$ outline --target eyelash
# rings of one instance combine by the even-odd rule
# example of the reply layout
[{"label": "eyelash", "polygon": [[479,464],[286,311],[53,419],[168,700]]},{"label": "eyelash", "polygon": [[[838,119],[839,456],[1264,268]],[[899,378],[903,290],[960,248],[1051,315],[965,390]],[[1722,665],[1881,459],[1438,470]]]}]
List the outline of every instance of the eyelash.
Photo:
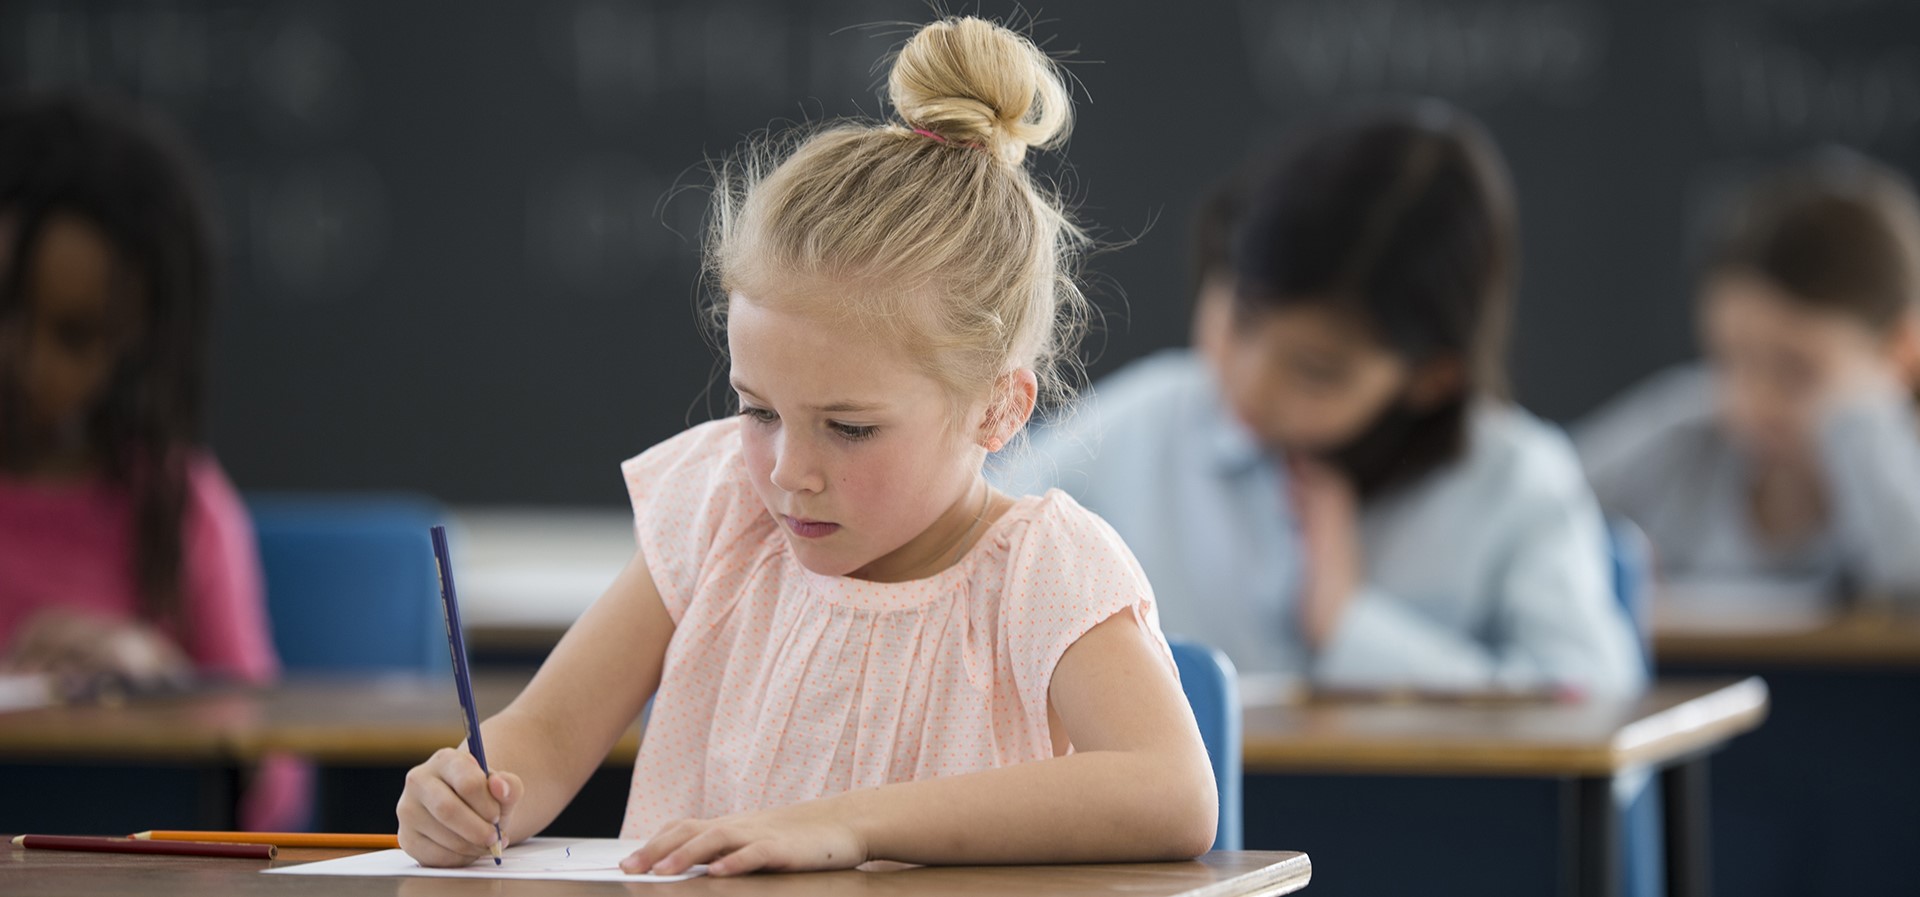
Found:
[{"label": "eyelash", "polygon": [[[859,442],[871,438],[877,434],[879,427],[871,425],[852,425],[835,422],[830,425],[837,435],[849,442]],[[770,424],[778,421],[778,416],[769,409],[748,406],[744,406],[739,410],[740,415],[761,424]]]}]

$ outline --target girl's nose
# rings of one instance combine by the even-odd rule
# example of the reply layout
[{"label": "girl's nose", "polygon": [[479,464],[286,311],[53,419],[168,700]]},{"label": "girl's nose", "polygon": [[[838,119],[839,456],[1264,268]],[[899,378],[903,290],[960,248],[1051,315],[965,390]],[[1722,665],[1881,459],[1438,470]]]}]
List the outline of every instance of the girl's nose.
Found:
[{"label": "girl's nose", "polygon": [[774,463],[770,478],[775,487],[790,493],[817,493],[824,488],[824,479],[819,470],[809,439],[783,431],[776,444]]}]

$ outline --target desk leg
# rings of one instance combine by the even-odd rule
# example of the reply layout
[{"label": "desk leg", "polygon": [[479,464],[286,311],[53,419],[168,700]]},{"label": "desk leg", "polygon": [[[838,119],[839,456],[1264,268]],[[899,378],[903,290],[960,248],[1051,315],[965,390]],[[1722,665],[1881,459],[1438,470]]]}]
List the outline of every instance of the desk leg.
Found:
[{"label": "desk leg", "polygon": [[1621,897],[1620,813],[1613,794],[1613,779],[1610,775],[1563,780],[1563,893],[1577,897]]},{"label": "desk leg", "polygon": [[1664,818],[1668,897],[1707,897],[1711,893],[1708,758],[1702,754],[1672,765],[1661,773]]},{"label": "desk leg", "polygon": [[244,766],[236,764],[204,767],[199,774],[199,817],[209,825],[225,831],[239,831],[240,801],[244,791],[246,771]]}]

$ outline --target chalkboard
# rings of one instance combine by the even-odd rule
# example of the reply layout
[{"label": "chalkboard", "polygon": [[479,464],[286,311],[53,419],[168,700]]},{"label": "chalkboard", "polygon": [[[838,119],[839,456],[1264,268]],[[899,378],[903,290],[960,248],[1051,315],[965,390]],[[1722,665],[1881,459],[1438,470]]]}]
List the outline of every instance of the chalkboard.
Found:
[{"label": "chalkboard", "polygon": [[[211,377],[210,442],[243,489],[419,489],[456,502],[624,502],[616,463],[721,408],[714,357],[695,320],[703,161],[770,123],[879,111],[880,58],[930,12],[916,0],[778,0],[165,3],[15,0],[0,9],[0,82],[8,86],[95,85],[124,91],[168,111],[195,139],[215,174],[228,254]],[[1184,230],[1197,193],[1249,151],[1303,117],[1371,96],[1444,95],[1483,116],[1505,149],[1519,184],[1526,247],[1512,365],[1519,398],[1541,414],[1566,421],[1643,374],[1692,354],[1689,244],[1705,208],[1757,167],[1819,142],[1843,141],[1913,171],[1920,142],[1920,4],[1890,0],[1692,2],[1545,0],[1287,0],[1283,2],[1055,0],[1034,27],[1083,84],[1069,170],[1040,161],[1081,199],[1083,215],[1111,236],[1138,242],[1095,263],[1106,322],[1088,345],[1095,375],[1186,337]],[[962,6],[997,16],[1024,15],[1012,2]]]}]

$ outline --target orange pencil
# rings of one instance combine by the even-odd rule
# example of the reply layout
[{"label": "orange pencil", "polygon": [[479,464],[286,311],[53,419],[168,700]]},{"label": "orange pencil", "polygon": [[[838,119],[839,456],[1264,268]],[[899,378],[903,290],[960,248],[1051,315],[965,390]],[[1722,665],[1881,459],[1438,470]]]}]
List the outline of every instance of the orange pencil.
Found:
[{"label": "orange pencil", "polygon": [[159,830],[137,833],[130,837],[139,840],[162,841],[189,841],[209,843],[262,844],[291,848],[398,849],[397,834],[356,834],[170,831]]}]

